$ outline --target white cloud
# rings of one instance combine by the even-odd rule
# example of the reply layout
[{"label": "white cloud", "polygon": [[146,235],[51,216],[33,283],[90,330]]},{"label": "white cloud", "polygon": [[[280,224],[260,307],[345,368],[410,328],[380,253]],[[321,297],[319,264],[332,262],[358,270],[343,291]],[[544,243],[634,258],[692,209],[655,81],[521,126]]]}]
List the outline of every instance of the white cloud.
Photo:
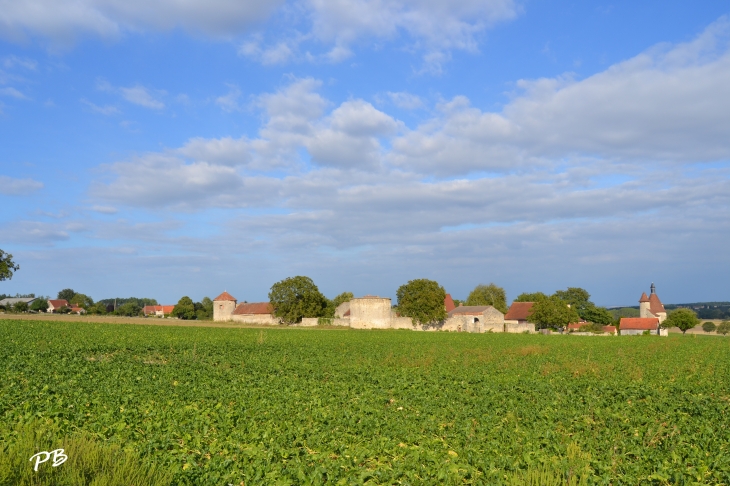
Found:
[{"label": "white cloud", "polygon": [[410,93],[404,92],[387,92],[387,95],[390,99],[393,104],[399,108],[409,110],[413,110],[421,108],[425,105],[419,96]]},{"label": "white cloud", "polygon": [[11,87],[6,87],[4,88],[0,88],[0,95],[5,96],[12,97],[18,99],[26,100],[29,98],[21,92],[15,88]]},{"label": "white cloud", "polygon": [[[148,108],[159,110],[165,107],[164,103],[160,101],[146,88],[139,85],[127,88],[123,87],[118,88],[124,99],[131,103]],[[164,91],[156,91],[157,96],[166,94]]]},{"label": "white cloud", "polygon": [[211,0],[207,2],[194,2],[179,0],[163,0],[152,3],[135,0],[80,0],[60,3],[53,0],[0,0],[0,37],[22,42],[29,34],[44,36],[57,45],[69,45],[80,35],[91,34],[107,38],[117,37],[124,31],[157,30],[168,30],[179,26],[190,31],[201,32],[216,37],[225,37],[247,31],[252,24],[266,18],[281,2],[276,0],[269,2],[242,2],[235,0]]},{"label": "white cloud", "polygon": [[244,137],[238,139],[234,139],[230,137],[225,137],[217,139],[207,139],[198,137],[189,140],[184,146],[177,150],[179,154],[190,159],[207,162],[213,164],[236,166],[248,164],[252,158],[252,149],[250,141]]},{"label": "white cloud", "polygon": [[99,78],[96,82],[97,89],[105,92],[118,94],[128,102],[140,106],[156,110],[160,110],[165,108],[165,104],[157,98],[167,95],[167,92],[163,90],[152,90],[138,84],[131,87],[115,87],[105,79]]},{"label": "white cloud", "polygon": [[91,186],[91,195],[96,199],[121,204],[148,207],[170,207],[182,210],[197,210],[203,207],[244,207],[274,197],[277,181],[254,178],[243,178],[231,167],[201,162],[186,163],[182,160],[172,156],[157,154],[151,154],[128,162],[117,162],[106,167],[107,171],[116,177],[108,185],[98,182]]},{"label": "white cloud", "polygon": [[232,112],[241,111],[242,107],[240,106],[239,101],[241,95],[241,91],[237,86],[233,85],[229,85],[229,92],[225,95],[216,98],[215,102],[223,111],[231,113]]},{"label": "white cloud", "polygon": [[529,165],[541,165],[557,158],[563,164],[587,156],[616,161],[678,161],[697,162],[727,160],[730,156],[730,96],[730,21],[722,18],[692,42],[673,46],[662,45],[581,81],[565,77],[518,82],[521,91],[499,112],[483,111],[472,106],[467,98],[461,97],[440,104],[438,115],[394,140],[389,160],[397,166],[422,173],[453,175],[475,172],[500,172],[525,169]]},{"label": "white cloud", "polygon": [[38,63],[34,60],[27,58],[21,58],[14,55],[5,57],[2,61],[2,65],[7,69],[12,69],[16,67],[21,67],[27,70],[36,71]]},{"label": "white cloud", "polygon": [[43,188],[44,187],[43,183],[29,178],[23,179],[18,179],[5,176],[0,176],[0,194],[9,195],[29,195]]},{"label": "white cloud", "polygon": [[111,115],[115,115],[121,113],[119,109],[112,105],[108,105],[100,106],[93,103],[83,98],[79,101],[91,109],[93,112],[108,116]]},{"label": "white cloud", "polygon": [[97,212],[103,214],[115,214],[119,211],[115,208],[110,206],[94,205],[91,209],[92,211]]}]

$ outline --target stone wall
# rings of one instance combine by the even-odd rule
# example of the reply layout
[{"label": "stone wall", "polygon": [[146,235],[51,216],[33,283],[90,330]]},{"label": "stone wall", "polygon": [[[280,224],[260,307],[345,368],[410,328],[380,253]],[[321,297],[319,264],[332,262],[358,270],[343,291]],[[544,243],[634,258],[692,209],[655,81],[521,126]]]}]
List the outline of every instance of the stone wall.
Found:
[{"label": "stone wall", "polygon": [[280,320],[272,315],[270,314],[244,314],[240,315],[232,315],[229,320],[237,322],[252,324],[277,325],[280,325]]},{"label": "stone wall", "polygon": [[536,331],[534,323],[521,322],[515,321],[509,320],[511,321],[505,321],[504,326],[504,332],[509,333],[525,333],[523,332],[535,333]]}]

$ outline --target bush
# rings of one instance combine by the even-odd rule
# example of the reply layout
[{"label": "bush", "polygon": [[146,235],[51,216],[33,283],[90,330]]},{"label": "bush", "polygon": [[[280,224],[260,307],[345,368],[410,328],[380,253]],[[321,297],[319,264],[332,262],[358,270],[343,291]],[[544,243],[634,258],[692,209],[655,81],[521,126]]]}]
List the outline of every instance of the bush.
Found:
[{"label": "bush", "polygon": [[717,326],[712,322],[708,321],[703,323],[702,327],[705,332],[710,333],[714,331],[715,331]]},{"label": "bush", "polygon": [[40,297],[42,298],[38,298],[32,302],[29,309],[38,312],[46,312],[48,308],[48,303],[47,299]]},{"label": "bush", "polygon": [[28,304],[25,302],[19,301],[21,302],[16,302],[13,307],[13,311],[18,313],[27,312],[28,310]]},{"label": "bush", "polygon": [[579,332],[585,332],[600,333],[604,332],[603,327],[601,324],[593,323],[587,323],[579,327]]}]

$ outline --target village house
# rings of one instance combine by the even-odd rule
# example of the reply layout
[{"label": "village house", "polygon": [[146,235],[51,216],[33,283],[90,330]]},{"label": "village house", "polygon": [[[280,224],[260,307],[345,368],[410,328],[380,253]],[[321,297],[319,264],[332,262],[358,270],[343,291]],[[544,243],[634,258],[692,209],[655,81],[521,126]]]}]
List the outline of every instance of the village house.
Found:
[{"label": "village house", "polygon": [[48,300],[48,305],[47,312],[51,313],[52,312],[58,311],[61,307],[70,307],[68,301],[64,299],[51,299],[53,300]]},{"label": "village house", "polygon": [[145,316],[149,316],[153,315],[158,317],[162,317],[169,316],[172,312],[175,306],[173,305],[149,305],[143,307],[143,312]]}]

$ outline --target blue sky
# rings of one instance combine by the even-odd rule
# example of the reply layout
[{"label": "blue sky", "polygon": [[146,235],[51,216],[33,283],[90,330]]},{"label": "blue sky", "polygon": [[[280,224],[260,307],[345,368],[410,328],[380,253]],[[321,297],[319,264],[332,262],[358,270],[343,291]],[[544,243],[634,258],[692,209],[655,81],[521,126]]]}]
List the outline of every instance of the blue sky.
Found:
[{"label": "blue sky", "polygon": [[68,286],[98,299],[134,295],[174,304],[183,294],[198,299],[227,290],[240,300],[264,300],[272,283],[288,276],[309,275],[329,298],[345,290],[393,297],[398,286],[413,278],[434,278],[458,299],[479,283],[496,282],[513,298],[521,292],[584,286],[600,305],[634,305],[653,280],[664,303],[730,299],[727,285],[730,191],[730,10],[726,2],[596,2],[485,0],[363,0],[250,2],[211,0],[207,2],[88,0],[73,2],[0,0],[0,248],[13,254],[22,269],[0,286],[0,293],[32,292],[51,295]]}]

